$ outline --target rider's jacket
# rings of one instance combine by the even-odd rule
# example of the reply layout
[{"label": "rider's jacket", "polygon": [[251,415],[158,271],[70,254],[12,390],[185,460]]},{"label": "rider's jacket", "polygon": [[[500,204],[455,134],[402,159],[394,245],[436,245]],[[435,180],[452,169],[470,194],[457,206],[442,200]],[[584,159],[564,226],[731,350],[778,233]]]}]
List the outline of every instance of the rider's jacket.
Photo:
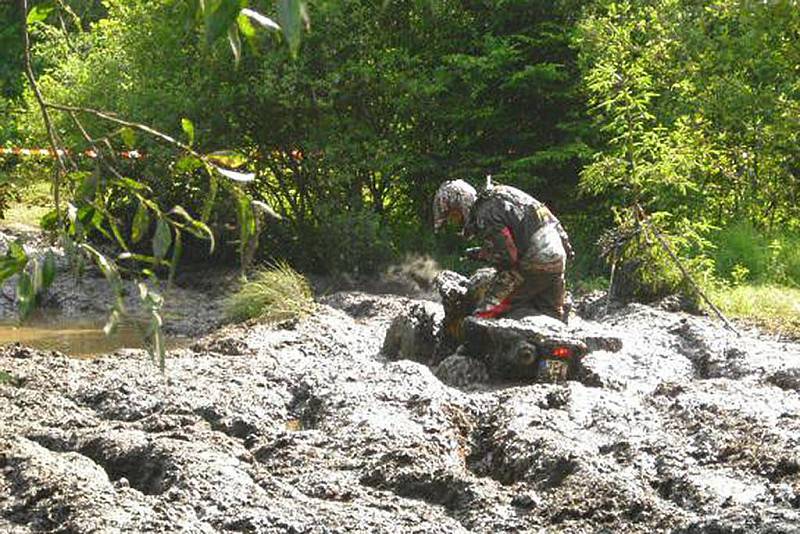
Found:
[{"label": "rider's jacket", "polygon": [[482,243],[478,257],[493,264],[500,269],[526,270],[563,273],[567,257],[572,255],[572,249],[567,235],[560,222],[545,205],[523,191],[510,186],[496,185],[483,190],[470,210],[464,229],[465,237],[476,238]]}]

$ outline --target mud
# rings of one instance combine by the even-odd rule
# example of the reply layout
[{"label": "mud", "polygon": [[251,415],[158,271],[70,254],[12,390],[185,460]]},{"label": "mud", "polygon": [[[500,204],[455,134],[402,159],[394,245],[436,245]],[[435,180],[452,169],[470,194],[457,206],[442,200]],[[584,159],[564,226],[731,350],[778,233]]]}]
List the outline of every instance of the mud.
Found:
[{"label": "mud", "polygon": [[585,358],[581,379],[561,385],[496,382],[483,377],[463,390],[444,385],[426,365],[410,360],[392,361],[381,352],[391,319],[412,304],[434,309],[440,305],[391,295],[341,292],[324,297],[316,314],[296,323],[226,327],[169,356],[165,375],[160,374],[142,351],[122,350],[89,362],[17,347],[0,350],[0,369],[9,375],[0,386],[0,532],[612,532],[800,532],[800,345],[773,340],[752,329],[739,339],[710,319],[636,304],[606,307],[598,294],[578,302],[570,326],[623,340],[618,353],[598,347]]},{"label": "mud", "polygon": [[[109,315],[114,300],[114,296],[109,285],[98,269],[87,263],[84,276],[76,277],[62,248],[53,245],[48,237],[39,230],[21,226],[11,228],[4,226],[0,232],[0,256],[5,254],[9,242],[22,239],[24,248],[29,257],[42,261],[48,252],[54,254],[58,273],[51,287],[46,293],[37,313],[41,322],[55,316],[67,322],[74,318],[82,324],[93,323],[103,324]],[[155,289],[165,297],[165,306],[162,311],[165,333],[174,336],[197,336],[205,334],[221,326],[224,322],[223,299],[226,292],[235,287],[238,273],[235,269],[206,271],[184,266],[172,287],[163,282]],[[16,275],[0,285],[0,323],[16,322],[18,315],[15,301]],[[138,286],[134,280],[126,279],[123,283],[124,302],[130,316],[134,318],[142,312]]]}]

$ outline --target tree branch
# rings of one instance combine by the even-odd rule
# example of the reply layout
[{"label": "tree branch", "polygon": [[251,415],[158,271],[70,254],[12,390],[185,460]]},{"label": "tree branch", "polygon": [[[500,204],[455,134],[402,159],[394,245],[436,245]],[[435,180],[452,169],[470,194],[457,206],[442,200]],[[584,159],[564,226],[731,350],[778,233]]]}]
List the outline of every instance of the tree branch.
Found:
[{"label": "tree branch", "polygon": [[143,124],[138,123],[118,118],[110,113],[95,109],[58,104],[50,102],[42,102],[43,106],[53,109],[65,112],[89,114],[110,122],[135,129],[149,134],[166,143],[184,150],[197,158],[205,161],[204,157],[189,146],[160,131]]},{"label": "tree branch", "polygon": [[84,138],[90,145],[96,154],[99,160],[106,165],[106,166],[116,178],[123,180],[122,176],[106,157],[104,151],[99,148],[83,126],[75,112],[69,112],[70,116],[78,129]]},{"label": "tree branch", "polygon": [[714,311],[718,318],[722,320],[726,327],[733,332],[740,338],[741,334],[702,290],[669,246],[664,238],[656,228],[652,224],[639,204],[635,204],[636,213],[640,223],[644,225],[651,230],[661,246],[665,250],[672,261],[679,269],[685,278],[691,284],[694,289],[710,307]]},{"label": "tree branch", "polygon": [[50,144],[57,161],[57,171],[54,175],[53,192],[57,219],[60,223],[61,219],[60,196],[60,184],[62,176],[68,173],[64,158],[65,151],[60,151],[55,132],[44,99],[36,81],[32,66],[30,47],[30,41],[27,24],[28,8],[28,0],[18,0],[18,4],[22,15],[22,27],[24,51],[24,69],[29,83],[33,91],[40,108],[43,120],[45,124]]}]

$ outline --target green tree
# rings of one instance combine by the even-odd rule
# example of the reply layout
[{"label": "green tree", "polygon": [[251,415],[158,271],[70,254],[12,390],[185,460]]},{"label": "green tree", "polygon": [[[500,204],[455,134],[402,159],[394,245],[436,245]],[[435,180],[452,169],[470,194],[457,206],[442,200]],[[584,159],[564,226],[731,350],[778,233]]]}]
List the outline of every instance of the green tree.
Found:
[{"label": "green tree", "polygon": [[[758,225],[797,225],[797,157],[795,140],[798,76],[796,71],[798,15],[791,2],[727,1],[700,3],[678,0],[654,0],[645,2],[598,2],[581,23],[578,40],[583,76],[592,112],[603,141],[601,149],[581,176],[583,189],[604,199],[609,207],[617,207],[621,226],[637,224],[631,206],[639,205],[652,214],[675,250],[707,270],[709,245],[714,229],[743,219]],[[669,281],[665,285],[672,288],[681,277],[668,275],[658,262],[643,260],[651,272],[644,277]],[[648,257],[643,252],[650,240],[633,239],[629,256]]]}]

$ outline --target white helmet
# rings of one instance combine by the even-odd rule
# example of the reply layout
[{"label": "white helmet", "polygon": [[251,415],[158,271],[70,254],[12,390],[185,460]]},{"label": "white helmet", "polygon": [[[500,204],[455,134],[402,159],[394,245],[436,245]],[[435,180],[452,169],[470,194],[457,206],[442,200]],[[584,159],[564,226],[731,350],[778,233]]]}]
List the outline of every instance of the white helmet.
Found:
[{"label": "white helmet", "polygon": [[469,212],[477,197],[477,192],[472,186],[463,180],[452,180],[444,183],[440,186],[433,200],[433,214],[434,230],[438,230],[444,223],[447,219],[449,211],[456,209],[460,211],[465,221]]}]

